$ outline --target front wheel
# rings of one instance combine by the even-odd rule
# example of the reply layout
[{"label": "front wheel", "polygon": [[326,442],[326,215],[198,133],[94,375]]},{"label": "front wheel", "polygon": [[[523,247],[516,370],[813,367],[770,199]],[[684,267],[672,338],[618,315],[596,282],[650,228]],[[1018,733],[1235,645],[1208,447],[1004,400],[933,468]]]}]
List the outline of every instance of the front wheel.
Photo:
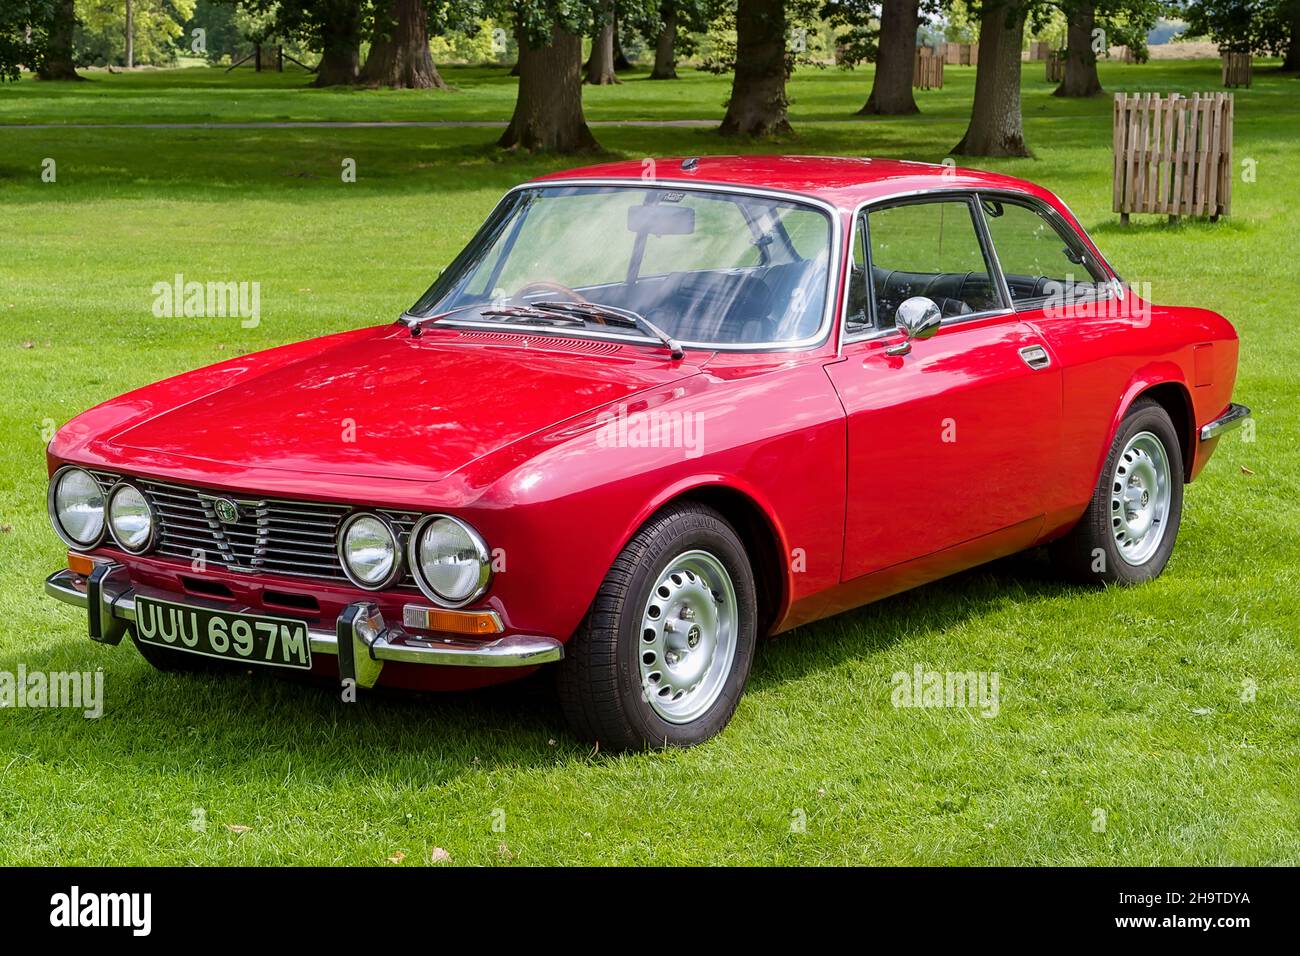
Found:
[{"label": "front wheel", "polygon": [[754,576],[742,543],[730,524],[716,511],[699,503],[683,503],[665,508],[641,528],[616,559],[557,670],[559,697],[574,731],[610,751],[699,744],[720,732],[731,719],[747,680],[755,650],[757,613]]},{"label": "front wheel", "polygon": [[1133,584],[1153,579],[1162,572],[1172,553],[1180,525],[1183,500],[1183,463],[1180,443],[1167,411],[1155,401],[1144,398],[1134,403],[1122,422],[1087,510],[1075,528],[1052,546],[1054,559],[1075,578],[1100,583]]}]

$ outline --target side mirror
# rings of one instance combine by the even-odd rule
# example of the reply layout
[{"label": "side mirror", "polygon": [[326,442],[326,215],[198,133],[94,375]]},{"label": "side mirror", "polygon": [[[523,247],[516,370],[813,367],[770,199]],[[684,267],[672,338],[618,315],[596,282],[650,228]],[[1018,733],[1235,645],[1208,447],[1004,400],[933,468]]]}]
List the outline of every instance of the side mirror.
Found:
[{"label": "side mirror", "polygon": [[909,354],[912,341],[929,339],[937,333],[942,321],[942,314],[937,304],[931,299],[921,296],[915,296],[902,301],[896,312],[896,327],[904,333],[904,340],[886,349],[885,354],[892,356],[899,356]]}]

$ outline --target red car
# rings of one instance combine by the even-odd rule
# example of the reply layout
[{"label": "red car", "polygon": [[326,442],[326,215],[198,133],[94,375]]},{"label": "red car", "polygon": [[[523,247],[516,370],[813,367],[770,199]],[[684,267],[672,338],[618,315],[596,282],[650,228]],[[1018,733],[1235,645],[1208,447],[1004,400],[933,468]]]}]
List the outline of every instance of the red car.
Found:
[{"label": "red car", "polygon": [[162,669],[234,663],[337,673],[347,687],[471,688],[551,667],[574,730],[610,749],[696,744],[721,730],[737,707],[759,639],[1020,550],[1048,543],[1065,570],[1100,583],[1141,583],[1165,568],[1179,528],[1184,488],[1207,462],[1220,435],[1250,415],[1232,401],[1238,341],[1230,322],[1206,309],[1155,306],[1121,281],[1062,202],[1044,189],[1010,177],[911,162],[804,157],[718,157],[615,163],[545,177],[510,191],[462,253],[399,321],[245,355],[135,391],[79,415],[49,446],[51,520],[70,549],[68,567],[47,579],[47,593],[88,610],[90,637],[114,644],[129,632],[143,656]]}]

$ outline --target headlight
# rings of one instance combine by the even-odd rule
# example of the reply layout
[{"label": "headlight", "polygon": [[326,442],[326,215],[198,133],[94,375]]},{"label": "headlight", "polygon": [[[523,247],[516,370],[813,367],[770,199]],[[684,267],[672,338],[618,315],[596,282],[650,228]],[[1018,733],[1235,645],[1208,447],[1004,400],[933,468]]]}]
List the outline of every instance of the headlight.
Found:
[{"label": "headlight", "polygon": [[339,554],[346,574],[355,585],[368,590],[377,590],[389,586],[400,574],[402,556],[396,533],[386,521],[374,514],[361,513],[350,516],[344,523],[339,534]]},{"label": "headlight", "polygon": [[99,544],[104,532],[104,497],[99,484],[87,471],[76,467],[65,467],[55,474],[50,485],[48,505],[54,528],[64,542],[77,549],[87,549]]},{"label": "headlight", "polygon": [[443,515],[431,515],[421,520],[413,529],[410,540],[410,562],[417,584],[430,599],[446,607],[460,607],[478,598],[486,590],[491,574],[490,557],[486,544],[478,533],[458,519]]},{"label": "headlight", "polygon": [[125,550],[132,553],[142,553],[152,546],[156,524],[152,507],[139,489],[128,482],[120,482],[110,491],[108,509],[108,523],[113,539]]}]

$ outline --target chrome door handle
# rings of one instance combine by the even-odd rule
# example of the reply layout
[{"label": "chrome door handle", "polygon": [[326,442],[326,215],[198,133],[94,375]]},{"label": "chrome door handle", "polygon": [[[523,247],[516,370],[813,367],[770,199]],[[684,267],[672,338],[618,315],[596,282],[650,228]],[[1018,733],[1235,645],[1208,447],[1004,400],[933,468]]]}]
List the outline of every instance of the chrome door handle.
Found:
[{"label": "chrome door handle", "polygon": [[1033,345],[1018,349],[1019,353],[1024,362],[1032,369],[1038,370],[1048,367],[1052,362],[1046,349],[1039,345]]}]

